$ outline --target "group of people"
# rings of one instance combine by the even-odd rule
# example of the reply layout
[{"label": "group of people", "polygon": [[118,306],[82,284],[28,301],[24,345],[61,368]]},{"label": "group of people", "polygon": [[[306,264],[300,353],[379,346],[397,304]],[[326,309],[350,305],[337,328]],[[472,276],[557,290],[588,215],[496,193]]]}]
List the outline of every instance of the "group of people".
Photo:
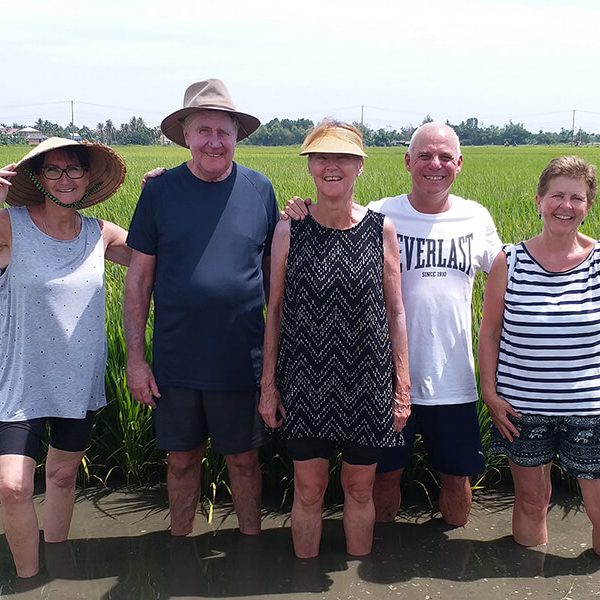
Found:
[{"label": "group of people", "polygon": [[[393,521],[400,507],[400,483],[416,434],[422,435],[431,466],[440,476],[440,514],[449,525],[465,525],[471,506],[470,476],[485,471],[476,408],[478,396],[471,340],[471,297],[476,271],[489,272],[479,342],[481,391],[494,423],[492,451],[507,454],[515,485],[513,539],[526,546],[546,543],[551,464],[558,455],[564,469],[578,479],[592,527],[593,549],[600,555],[600,319],[600,244],[578,231],[596,195],[596,168],[577,157],[553,159],[540,178],[535,202],[542,221],[542,234],[513,246],[502,245],[487,209],[450,192],[464,164],[457,135],[449,126],[429,122],[414,131],[404,162],[413,182],[409,193],[360,205],[354,201],[354,187],[367,159],[359,130],[348,124],[326,120],[310,132],[301,148],[316,189],[316,202],[294,198],[281,219],[272,185],[266,177],[233,161],[235,145],[261,125],[254,116],[238,111],[222,81],[210,78],[187,88],[183,107],[162,120],[161,130],[173,142],[190,149],[191,159],[172,170],[152,174],[143,189],[128,232],[113,223],[81,215],[78,210],[109,198],[126,176],[123,160],[109,147],[50,137],[15,164],[0,169],[0,199],[11,206],[0,211],[0,514],[19,578],[38,573],[39,526],[33,503],[34,471],[48,423],[50,434],[45,472],[44,541],[52,543],[66,540],[72,515],[77,470],[87,446],[95,414],[105,403],[104,258],[128,266],[124,305],[128,386],[135,400],[152,407],[157,446],[167,452],[167,480],[172,536],[186,536],[192,531],[200,489],[200,469],[209,436],[213,450],[225,456],[241,535],[257,535],[261,527],[261,474],[257,449],[268,441],[269,430],[280,430],[295,468],[291,529],[295,554],[303,559],[318,555],[330,455],[340,450],[347,553],[359,556],[371,552],[375,521]],[[153,361],[145,361],[145,332],[152,299],[154,303]]]}]

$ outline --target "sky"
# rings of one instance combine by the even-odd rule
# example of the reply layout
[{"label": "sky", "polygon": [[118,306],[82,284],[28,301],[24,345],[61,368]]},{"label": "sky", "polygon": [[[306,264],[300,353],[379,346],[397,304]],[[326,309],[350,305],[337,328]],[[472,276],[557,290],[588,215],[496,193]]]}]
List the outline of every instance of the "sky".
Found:
[{"label": "sky", "polygon": [[425,116],[455,124],[475,116],[483,126],[520,122],[530,131],[570,129],[575,110],[575,128],[600,133],[600,32],[600,2],[593,0],[468,0],[296,0],[95,0],[3,0],[3,23],[0,46],[4,72],[0,86],[0,123],[32,125],[39,117],[67,126],[71,119],[72,100],[75,125],[94,127],[110,118],[117,127],[136,115],[152,126],[159,125],[164,117],[182,107],[184,91],[190,83],[213,77],[221,78],[228,86],[237,108],[266,122],[273,118],[308,118],[316,122],[325,117],[362,122],[375,129],[420,124]]}]

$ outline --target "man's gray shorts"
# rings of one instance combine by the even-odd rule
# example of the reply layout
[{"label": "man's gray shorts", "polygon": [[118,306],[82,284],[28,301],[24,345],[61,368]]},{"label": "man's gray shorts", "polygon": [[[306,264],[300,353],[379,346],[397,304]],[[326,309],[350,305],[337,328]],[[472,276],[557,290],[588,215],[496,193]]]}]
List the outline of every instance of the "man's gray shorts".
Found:
[{"label": "man's gray shorts", "polygon": [[153,412],[153,424],[158,448],[167,451],[191,451],[201,446],[210,436],[212,448],[219,454],[225,455],[242,453],[262,446],[267,440],[267,434],[258,410],[259,391],[206,391],[166,386],[160,386],[161,397],[155,399],[157,407]]}]

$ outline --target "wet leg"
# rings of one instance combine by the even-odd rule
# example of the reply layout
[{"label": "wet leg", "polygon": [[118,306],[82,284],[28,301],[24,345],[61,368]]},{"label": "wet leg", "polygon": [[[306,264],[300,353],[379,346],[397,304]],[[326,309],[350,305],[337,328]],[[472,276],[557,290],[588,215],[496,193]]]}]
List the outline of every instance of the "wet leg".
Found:
[{"label": "wet leg", "polygon": [[74,507],[75,487],[78,468],[84,455],[84,451],[72,452],[57,449],[49,446],[46,464],[46,493],[44,503],[44,514],[43,525],[45,542],[56,543],[65,541],[68,537]]},{"label": "wet leg", "polygon": [[449,474],[439,473],[440,481],[440,490],[439,505],[442,516],[446,523],[453,526],[464,526],[468,521],[472,503],[472,493],[469,478],[465,476],[447,475]]},{"label": "wet leg", "polygon": [[226,459],[231,487],[232,497],[238,520],[240,532],[247,535],[256,535],[260,533],[261,527],[261,512],[262,478],[257,450],[251,450],[243,453],[227,455]]},{"label": "wet leg", "polygon": [[186,536],[192,531],[200,493],[201,462],[205,451],[205,444],[191,451],[178,451],[168,452],[167,486],[171,519],[171,536]]},{"label": "wet leg", "polygon": [[552,491],[550,477],[551,463],[537,467],[525,467],[517,465],[509,460],[510,467],[514,483],[515,493],[515,500],[512,523],[514,540],[519,544],[528,547],[547,543],[548,538],[547,529],[547,513]]},{"label": "wet leg", "polygon": [[318,556],[322,529],[322,507],[324,495],[328,484],[329,461],[321,458],[302,461],[294,461],[294,498],[291,516],[291,523],[292,537],[295,553],[298,558],[310,558]]},{"label": "wet leg", "polygon": [[375,478],[376,464],[370,465],[352,465],[342,462],[341,481],[345,496],[343,521],[346,538],[346,546],[348,554],[356,556],[365,556],[371,552],[373,540],[373,531],[375,520],[375,509],[373,501],[373,487]]},{"label": "wet leg", "polygon": [[373,498],[375,509],[375,518],[376,522],[393,522],[400,508],[401,500],[401,479],[404,469],[399,469],[389,472],[376,474],[373,492]]},{"label": "wet leg", "polygon": [[600,479],[592,480],[579,478],[578,480],[583,496],[586,512],[592,524],[592,538],[593,548],[596,554],[600,555]]},{"label": "wet leg", "polygon": [[18,455],[1,455],[0,460],[0,512],[6,536],[13,558],[18,576],[23,578],[35,576],[39,569],[39,526],[33,503],[33,497],[35,462],[31,457]]}]

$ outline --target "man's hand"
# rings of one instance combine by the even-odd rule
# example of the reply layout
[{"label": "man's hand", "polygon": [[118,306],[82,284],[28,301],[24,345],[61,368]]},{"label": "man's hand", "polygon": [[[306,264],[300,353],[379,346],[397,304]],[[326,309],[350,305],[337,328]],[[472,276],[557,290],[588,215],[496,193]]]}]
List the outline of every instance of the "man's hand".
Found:
[{"label": "man's hand", "polygon": [[142,178],[141,185],[141,189],[143,190],[145,185],[149,179],[155,178],[159,177],[166,172],[167,169],[163,167],[158,167],[145,173]]},{"label": "man's hand", "polygon": [[308,214],[308,206],[312,205],[312,200],[308,198],[303,199],[295,195],[291,200],[289,200],[284,210],[281,214],[281,218],[284,220],[290,219],[295,220],[303,220]]},{"label": "man's hand", "polygon": [[137,362],[128,361],[127,366],[127,385],[131,393],[135,400],[152,408],[156,408],[156,404],[153,398],[160,398],[160,393],[151,369],[145,360]]}]

